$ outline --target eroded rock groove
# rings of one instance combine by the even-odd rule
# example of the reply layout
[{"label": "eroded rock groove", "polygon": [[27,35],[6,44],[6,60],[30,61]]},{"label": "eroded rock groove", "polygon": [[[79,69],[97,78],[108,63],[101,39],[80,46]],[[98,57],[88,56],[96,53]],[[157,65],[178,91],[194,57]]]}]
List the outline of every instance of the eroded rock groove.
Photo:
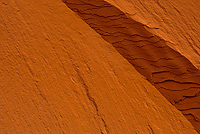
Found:
[{"label": "eroded rock groove", "polygon": [[121,11],[117,8],[102,0],[62,0],[69,8],[75,12],[92,28],[101,35],[103,39],[112,44],[121,55],[125,58],[144,76],[179,110],[183,113],[187,119],[191,122],[195,129],[200,133],[200,71],[186,58],[176,51],[169,47],[166,43],[166,41],[154,35],[146,30],[144,25],[140,23],[135,21],[127,16]]}]

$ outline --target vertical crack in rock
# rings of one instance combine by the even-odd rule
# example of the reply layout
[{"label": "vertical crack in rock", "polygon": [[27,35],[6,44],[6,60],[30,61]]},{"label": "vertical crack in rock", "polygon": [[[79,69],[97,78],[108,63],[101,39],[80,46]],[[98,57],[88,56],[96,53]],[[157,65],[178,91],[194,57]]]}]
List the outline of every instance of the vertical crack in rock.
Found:
[{"label": "vertical crack in rock", "polygon": [[[100,117],[100,118],[103,123],[107,134],[109,133],[109,130],[107,125],[104,119],[99,115],[99,111],[98,106],[95,100],[91,95],[89,91],[89,89],[81,75],[78,69],[76,69],[76,71],[78,75],[80,82],[83,86],[86,92],[86,94],[89,100],[93,105],[97,113],[97,116]],[[101,129],[101,133],[104,134],[104,133]]]},{"label": "vertical crack in rock", "polygon": [[[114,6],[111,5],[103,0],[62,0],[69,8],[75,12],[92,28],[101,35],[103,39],[112,44],[120,54],[130,62],[137,70],[141,74],[146,77],[148,81],[154,85],[177,109],[179,109],[192,124],[196,130],[200,133],[200,93],[199,95],[200,87],[200,71],[186,58],[176,51],[169,47],[166,43],[166,41],[157,36],[154,35],[145,29],[145,25],[135,21],[128,17],[124,13]],[[94,100],[89,93],[88,88],[80,75],[80,80],[81,80],[86,90],[88,98],[93,104],[98,112],[97,105]],[[105,121],[102,119],[106,127]]]},{"label": "vertical crack in rock", "polygon": [[[83,87],[85,89],[86,95],[88,99],[89,100],[96,111],[97,116],[99,117],[103,124],[105,129],[106,133],[107,134],[109,133],[109,129],[104,119],[103,118],[99,113],[98,105],[97,104],[95,100],[90,93],[89,88],[86,83],[83,77],[82,76],[80,70],[79,72],[79,67],[75,62],[70,54],[66,51],[66,54],[67,52],[69,58],[70,58],[72,64],[76,70],[76,72],[78,76],[79,81],[80,83]],[[103,130],[101,128],[101,133],[104,134],[105,134]],[[67,50],[65,47],[63,48],[66,50]]]},{"label": "vertical crack in rock", "polygon": [[[81,84],[82,84],[86,92],[86,94],[90,102],[91,102],[95,109],[98,117],[100,117],[100,118],[103,123],[107,134],[109,133],[109,130],[107,125],[104,119],[99,115],[99,111],[98,106],[95,100],[91,95],[89,91],[89,89],[85,82],[78,69],[76,69],[77,74]],[[101,133],[104,134],[103,130],[101,130]]]},{"label": "vertical crack in rock", "polygon": [[91,95],[89,91],[89,89],[81,75],[78,69],[76,69],[77,74],[80,82],[83,86],[86,92],[86,94],[88,98],[95,108],[96,111],[98,112],[98,110],[99,112],[98,107],[94,99]]}]

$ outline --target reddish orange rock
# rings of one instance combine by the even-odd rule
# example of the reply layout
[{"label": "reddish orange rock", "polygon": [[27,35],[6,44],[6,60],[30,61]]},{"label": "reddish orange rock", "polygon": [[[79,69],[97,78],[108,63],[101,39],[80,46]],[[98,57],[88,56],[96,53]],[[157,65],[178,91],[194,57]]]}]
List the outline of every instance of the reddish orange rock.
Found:
[{"label": "reddish orange rock", "polygon": [[111,44],[107,42],[75,13],[66,6],[62,1],[52,0],[0,0],[0,66],[0,133],[69,133],[73,134],[82,133],[131,133],[145,134],[150,133],[196,133],[193,127],[187,119],[172,105],[160,94],[158,90],[143,77]]},{"label": "reddish orange rock", "polygon": [[198,132],[200,132],[200,110],[200,71],[185,57],[175,50],[168,46],[168,42],[160,37],[153,34],[145,28],[148,26],[134,20],[128,15],[114,6],[105,1],[101,0],[92,1],[86,0],[63,0],[67,6],[77,13],[86,23],[98,33],[108,42],[112,44],[121,55],[125,58],[150,82],[179,110],[184,114],[186,118],[190,121]]}]

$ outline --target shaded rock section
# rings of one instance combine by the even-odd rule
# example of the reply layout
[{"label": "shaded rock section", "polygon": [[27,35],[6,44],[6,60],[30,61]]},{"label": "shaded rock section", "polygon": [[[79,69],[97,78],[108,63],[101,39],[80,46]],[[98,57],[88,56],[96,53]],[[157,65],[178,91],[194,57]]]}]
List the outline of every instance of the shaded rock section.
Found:
[{"label": "shaded rock section", "polygon": [[121,11],[117,8],[102,0],[62,0],[66,5],[74,11],[91,27],[98,33],[108,42],[112,44],[121,55],[125,58],[144,76],[179,110],[185,115],[185,116],[192,124],[200,134],[200,72],[189,60],[173,49],[166,45],[166,41],[154,35],[145,29],[145,25],[135,21],[127,16]]},{"label": "shaded rock section", "polygon": [[0,130],[0,134],[94,134],[116,134],[148,134],[152,133],[165,134],[179,134],[183,133],[190,134],[197,134],[194,128],[188,120],[160,94],[160,92],[141,75],[126,59],[121,56],[111,44],[107,42],[94,30],[88,25],[74,12],[65,5],[62,1],[54,0],[4,0],[0,2],[0,49]]}]

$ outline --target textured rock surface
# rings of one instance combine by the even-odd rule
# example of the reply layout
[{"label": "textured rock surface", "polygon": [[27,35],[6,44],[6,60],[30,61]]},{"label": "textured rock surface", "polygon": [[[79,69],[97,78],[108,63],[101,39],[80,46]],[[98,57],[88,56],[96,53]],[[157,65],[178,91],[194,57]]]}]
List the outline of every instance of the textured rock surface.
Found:
[{"label": "textured rock surface", "polygon": [[52,0],[0,0],[0,64],[0,133],[80,133],[145,133],[179,133],[196,133],[193,127],[183,115],[174,107],[146,80],[135,69],[131,64],[121,56],[111,44],[107,42],[91,28],[75,13],[68,8],[62,1]]},{"label": "textured rock surface", "polygon": [[135,20],[145,25],[148,30],[155,34],[159,36],[163,39],[169,42],[168,45],[180,53],[185,56],[199,69],[200,69],[200,32],[200,4],[199,0],[193,0],[189,1],[185,0],[171,0],[167,1],[155,0],[104,0],[110,3],[119,8],[129,16]]},{"label": "textured rock surface", "polygon": [[144,76],[178,109],[185,115],[187,119],[191,122],[198,132],[200,132],[200,71],[186,58],[179,53],[168,46],[166,41],[154,35],[145,29],[146,26],[133,20],[124,13],[117,8],[106,2],[102,0],[91,1],[89,0],[63,0],[71,9],[79,14],[85,22],[104,38],[107,41],[113,45],[123,57],[124,57]]}]

